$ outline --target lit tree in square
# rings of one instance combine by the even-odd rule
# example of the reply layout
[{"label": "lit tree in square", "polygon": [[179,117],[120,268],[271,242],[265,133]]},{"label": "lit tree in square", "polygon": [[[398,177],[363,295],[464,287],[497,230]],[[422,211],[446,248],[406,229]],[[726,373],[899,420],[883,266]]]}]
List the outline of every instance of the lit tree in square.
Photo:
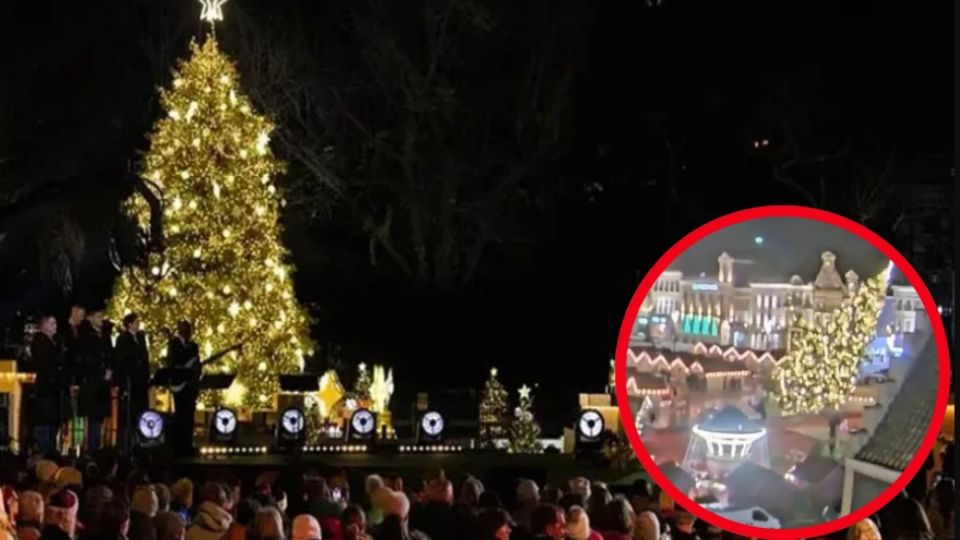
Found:
[{"label": "lit tree in square", "polygon": [[870,342],[874,339],[891,269],[890,265],[879,275],[849,288],[841,304],[823,323],[813,324],[797,321],[796,331],[792,333],[789,352],[772,376],[776,382],[773,395],[781,409],[788,414],[817,414],[825,411],[831,413],[831,433],[839,421],[836,413],[854,392],[858,372]]},{"label": "lit tree in square", "polygon": [[504,438],[507,434],[509,405],[508,400],[508,392],[497,377],[498,369],[493,367],[490,371],[490,376],[486,383],[479,406],[479,438],[482,447],[491,447],[493,440]]},{"label": "lit tree in square", "polygon": [[[271,122],[256,113],[240,87],[236,67],[219,49],[212,34],[201,44],[191,43],[189,59],[179,65],[170,88],[161,90],[160,99],[166,115],[156,122],[142,174],[163,199],[164,250],[149,254],[145,265],[126,269],[117,281],[109,310],[110,316],[118,319],[128,312],[138,312],[147,327],[152,330],[151,359],[162,365],[166,347],[160,329],[174,329],[178,320],[192,320],[202,358],[242,342],[243,348],[207,368],[216,371],[235,372],[245,392],[232,398],[255,409],[272,409],[278,389],[277,374],[301,372],[304,355],[312,354],[306,314],[296,301],[291,278],[292,269],[285,261],[287,254],[280,240],[279,212],[283,203],[273,179],[284,168],[269,149]],[[145,200],[136,197],[126,202],[126,209],[142,228],[147,228],[151,212]],[[204,3],[205,21],[219,20],[222,1]]]},{"label": "lit tree in square", "polygon": [[535,419],[531,409],[533,401],[530,388],[525,385],[518,390],[519,396],[519,403],[514,412],[514,417],[510,432],[510,439],[508,449],[509,453],[540,453],[542,449],[538,440],[541,430]]}]

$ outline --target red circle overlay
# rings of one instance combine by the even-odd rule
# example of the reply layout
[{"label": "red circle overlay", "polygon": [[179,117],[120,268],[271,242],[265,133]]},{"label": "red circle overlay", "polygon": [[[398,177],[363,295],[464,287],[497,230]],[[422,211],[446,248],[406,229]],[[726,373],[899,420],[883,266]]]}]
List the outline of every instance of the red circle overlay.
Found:
[{"label": "red circle overlay", "polygon": [[[615,356],[615,381],[617,399],[623,426],[634,451],[647,471],[661,488],[674,500],[696,516],[723,529],[748,537],[778,539],[812,538],[825,535],[851,526],[875,513],[902,491],[917,472],[933,448],[942,424],[948,400],[950,365],[946,333],[934,299],[914,268],[896,249],[879,236],[856,222],[829,212],[801,206],[763,206],[735,212],[706,223],[684,237],[666,252],[647,273],[632,297],[620,329]],[[805,527],[789,529],[774,529],[751,526],[719,516],[696,503],[675,487],[663,474],[645,449],[634,422],[625,420],[633,418],[626,386],[627,352],[632,329],[643,301],[658,278],[676,258],[703,239],[731,225],[762,218],[798,218],[818,221],[839,228],[857,236],[874,247],[890,260],[918,293],[931,324],[936,346],[939,365],[939,378],[935,408],[932,420],[919,450],[904,472],[882,494],[863,506],[833,521]]]}]

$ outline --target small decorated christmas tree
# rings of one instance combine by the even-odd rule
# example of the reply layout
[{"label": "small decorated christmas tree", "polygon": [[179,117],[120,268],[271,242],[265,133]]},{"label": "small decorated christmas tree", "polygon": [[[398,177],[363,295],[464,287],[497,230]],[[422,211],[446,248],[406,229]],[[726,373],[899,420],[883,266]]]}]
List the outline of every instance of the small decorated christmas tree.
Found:
[{"label": "small decorated christmas tree", "polygon": [[353,392],[355,399],[366,402],[370,400],[370,395],[371,379],[369,371],[367,369],[366,364],[361,362],[358,366],[358,375],[354,385]]},{"label": "small decorated christmas tree", "polygon": [[507,434],[509,405],[507,391],[497,377],[497,368],[492,368],[490,372],[490,378],[487,380],[479,407],[479,436],[481,447],[486,448],[492,447],[494,440],[505,438]]},{"label": "small decorated christmas tree", "polygon": [[531,395],[531,389],[525,385],[518,390],[519,396],[519,403],[514,412],[514,418],[510,432],[511,439],[507,450],[511,453],[540,453],[542,449],[539,443],[540,427],[536,421],[531,410],[533,399]]}]

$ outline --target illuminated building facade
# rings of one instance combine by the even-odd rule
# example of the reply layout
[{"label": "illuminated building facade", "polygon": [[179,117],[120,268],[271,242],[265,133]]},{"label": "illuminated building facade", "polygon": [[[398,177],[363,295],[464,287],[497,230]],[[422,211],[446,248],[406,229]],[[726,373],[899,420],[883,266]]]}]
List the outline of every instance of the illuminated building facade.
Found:
[{"label": "illuminated building facade", "polygon": [[773,351],[786,349],[790,323],[800,317],[808,322],[819,323],[841,304],[846,288],[855,286],[860,277],[850,270],[842,278],[836,266],[836,256],[829,251],[821,254],[821,266],[815,278],[808,282],[796,274],[786,282],[771,282],[752,279],[748,270],[741,272],[736,259],[725,252],[718,257],[718,271],[716,275],[685,276],[678,270],[666,270],[656,282],[642,305],[634,330],[632,345],[650,343],[659,348],[674,348],[679,343],[693,344],[699,342],[754,350]]}]

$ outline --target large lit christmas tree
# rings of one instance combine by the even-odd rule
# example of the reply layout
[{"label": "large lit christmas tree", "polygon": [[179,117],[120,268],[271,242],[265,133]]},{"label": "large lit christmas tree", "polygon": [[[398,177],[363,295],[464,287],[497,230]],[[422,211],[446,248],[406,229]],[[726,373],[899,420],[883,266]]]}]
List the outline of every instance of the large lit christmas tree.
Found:
[{"label": "large lit christmas tree", "polygon": [[479,406],[479,438],[481,447],[486,448],[492,447],[494,440],[505,438],[507,434],[509,405],[508,400],[508,392],[497,377],[498,371],[493,367],[490,371],[490,376],[486,383]]},{"label": "large lit christmas tree", "polygon": [[541,429],[535,419],[531,409],[533,401],[530,388],[525,385],[518,390],[519,396],[519,403],[514,412],[514,419],[510,431],[510,439],[508,449],[509,453],[540,453],[542,449],[538,440]]},{"label": "large lit christmas tree", "polygon": [[[165,116],[157,121],[142,173],[159,190],[164,202],[163,217],[166,248],[160,253],[150,253],[147,266],[127,269],[119,279],[108,311],[116,319],[135,311],[152,334],[151,357],[157,365],[163,365],[166,341],[161,329],[174,329],[178,320],[190,320],[203,358],[241,342],[243,350],[226,356],[206,370],[237,373],[239,379],[223,397],[234,404],[260,409],[272,409],[278,389],[277,374],[300,372],[304,355],[312,354],[306,314],[295,299],[287,253],[281,243],[278,220],[282,200],[273,179],[283,168],[270,149],[271,122],[258,114],[240,88],[236,67],[220,50],[213,34],[199,44],[191,42],[189,59],[179,65],[170,88],[159,92]],[[144,200],[136,197],[127,202],[126,210],[145,229],[149,221],[149,208]],[[204,19],[210,22],[221,19],[220,0],[204,2]]]},{"label": "large lit christmas tree", "polygon": [[796,331],[791,334],[791,342],[788,354],[774,372],[773,378],[777,383],[774,389],[774,399],[785,414],[816,414],[826,411],[834,413],[853,395],[859,369],[870,342],[874,339],[891,269],[889,265],[884,271],[863,283],[850,284],[842,303],[823,323],[813,325],[798,320]]}]

